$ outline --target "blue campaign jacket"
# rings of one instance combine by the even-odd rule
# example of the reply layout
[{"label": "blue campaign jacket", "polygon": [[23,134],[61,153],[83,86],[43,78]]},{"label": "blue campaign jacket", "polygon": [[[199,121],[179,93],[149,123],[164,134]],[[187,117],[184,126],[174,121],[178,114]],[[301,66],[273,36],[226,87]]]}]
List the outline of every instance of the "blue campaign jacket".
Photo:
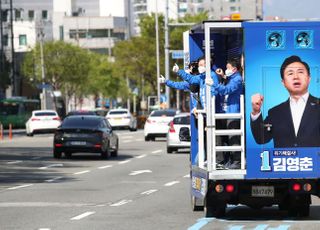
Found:
[{"label": "blue campaign jacket", "polygon": [[235,73],[229,77],[229,81],[226,85],[220,84],[216,84],[216,80],[213,85],[211,89],[212,94],[213,92],[217,94],[224,95],[222,96],[228,95],[227,102],[227,113],[239,113],[240,111],[240,95],[243,94],[243,82],[241,74],[238,72]]},{"label": "blue campaign jacket", "polygon": [[186,81],[177,82],[169,80],[166,80],[165,83],[165,85],[171,88],[177,89],[180,90],[186,90],[190,92],[191,104],[192,107],[191,110],[197,107],[197,101],[194,96],[192,92],[190,90],[190,84]]},{"label": "blue campaign jacket", "polygon": [[[200,99],[202,107],[205,108],[205,87],[206,89],[205,78],[206,78],[205,73],[204,73],[197,75],[192,75],[188,73],[183,70],[179,70],[177,73],[181,78],[191,84],[199,84],[200,92]],[[216,96],[215,101],[215,107],[216,113],[219,113],[223,112],[221,102],[222,97],[214,91],[211,90],[211,94],[215,96]],[[219,78],[217,74],[213,71],[211,71],[211,77],[213,78],[214,82],[219,82]]]}]

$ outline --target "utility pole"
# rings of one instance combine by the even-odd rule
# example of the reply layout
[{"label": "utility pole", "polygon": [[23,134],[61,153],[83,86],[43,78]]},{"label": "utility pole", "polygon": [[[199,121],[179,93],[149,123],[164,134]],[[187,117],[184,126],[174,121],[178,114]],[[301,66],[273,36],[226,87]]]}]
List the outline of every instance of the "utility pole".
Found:
[{"label": "utility pole", "polygon": [[157,94],[159,109],[160,107],[160,84],[159,80],[160,76],[160,66],[159,49],[159,39],[158,22],[158,7],[157,0],[156,1],[156,6],[155,21],[156,39],[156,51],[157,69]]},{"label": "utility pole", "polygon": [[[15,58],[14,45],[14,41],[13,24],[13,9],[12,0],[10,0],[10,21],[11,39],[11,54],[12,58],[11,63],[11,79],[12,95],[17,97],[16,75],[15,77]],[[1,13],[2,15],[2,12]]]},{"label": "utility pole", "polygon": [[[165,29],[164,27],[165,33],[165,46],[164,44],[165,52],[165,73],[166,79],[170,80],[169,62],[169,38],[168,23],[168,19],[169,5],[168,0],[166,0],[165,18]],[[166,91],[167,105],[169,109],[170,107],[170,88],[166,86],[166,88],[165,86]]]},{"label": "utility pole", "polygon": [[0,59],[1,63],[0,68],[1,68],[0,73],[3,77],[4,71],[4,53],[3,36],[3,20],[2,15],[3,17],[2,10],[2,1],[0,0],[0,37],[1,41],[0,45],[1,53]]},{"label": "utility pole", "polygon": [[42,85],[42,109],[47,109],[46,101],[46,97],[45,80],[45,72],[44,61],[43,44],[44,40],[43,42],[44,35],[43,28],[43,21],[42,23],[41,21],[39,30],[40,44],[40,51],[41,67]]}]

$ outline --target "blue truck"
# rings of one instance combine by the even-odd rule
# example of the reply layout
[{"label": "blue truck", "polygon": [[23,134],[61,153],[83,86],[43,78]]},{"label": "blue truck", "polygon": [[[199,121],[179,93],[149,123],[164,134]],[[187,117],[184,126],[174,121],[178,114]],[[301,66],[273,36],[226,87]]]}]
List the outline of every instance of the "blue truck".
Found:
[{"label": "blue truck", "polygon": [[[312,195],[319,197],[320,193],[320,139],[317,139],[320,131],[319,123],[320,71],[320,21],[282,22],[235,21],[205,21],[183,33],[184,45],[184,60],[186,64],[204,55],[206,59],[206,79],[210,79],[210,58],[214,53],[216,66],[225,70],[226,63],[229,58],[238,58],[242,60],[243,93],[240,97],[240,113],[215,113],[215,97],[211,93],[211,85],[206,85],[206,107],[197,111],[199,116],[191,115],[191,201],[193,210],[204,210],[206,217],[223,217],[226,213],[227,204],[235,205],[242,204],[257,209],[278,204],[279,210],[287,210],[289,216],[309,216]],[[304,96],[306,100],[299,118],[295,118],[296,114],[290,104],[290,99],[294,98],[287,89],[287,82],[281,77],[288,57],[299,57],[304,67],[308,67],[307,74],[308,91]],[[261,105],[260,122],[258,126],[254,126],[252,99],[256,94],[263,95],[263,101]],[[238,167],[221,167],[221,157],[226,154],[233,155],[239,162]],[[240,127],[233,129],[219,129],[217,124],[222,121],[228,122],[228,120],[237,120]],[[227,139],[237,135],[239,142],[235,145],[226,144],[218,139]],[[298,89],[302,84],[297,76],[297,81],[291,86]],[[301,120],[300,125],[292,124],[297,120]],[[293,70],[293,74],[301,74],[299,70]],[[294,127],[298,126],[298,131],[294,132]],[[286,110],[277,110],[286,106]],[[311,97],[316,100],[310,102]]]}]

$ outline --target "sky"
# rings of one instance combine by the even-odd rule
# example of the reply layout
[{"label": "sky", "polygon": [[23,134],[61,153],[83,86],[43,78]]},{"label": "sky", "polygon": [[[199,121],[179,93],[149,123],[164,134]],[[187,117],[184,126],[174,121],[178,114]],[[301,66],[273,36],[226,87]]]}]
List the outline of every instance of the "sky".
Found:
[{"label": "sky", "polygon": [[307,19],[305,18],[313,19],[317,18],[320,19],[320,1],[318,0],[263,0],[264,6],[264,17],[269,16],[277,16],[282,17],[288,19]]}]

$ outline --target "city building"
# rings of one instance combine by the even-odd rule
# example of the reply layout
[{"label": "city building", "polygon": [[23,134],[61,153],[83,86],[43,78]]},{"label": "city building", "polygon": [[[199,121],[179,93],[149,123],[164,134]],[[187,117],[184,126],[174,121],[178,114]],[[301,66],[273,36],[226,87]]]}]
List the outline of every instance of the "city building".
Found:
[{"label": "city building", "polygon": [[[107,0],[43,0],[39,1],[35,0],[0,0],[2,19],[0,34],[1,45],[0,49],[2,54],[12,64],[11,73],[11,87],[7,90],[6,95],[8,96],[25,94],[22,87],[23,83],[23,77],[21,76],[20,65],[25,53],[29,51],[42,39],[46,41],[62,40],[68,42],[78,45],[83,48],[107,54],[111,56],[114,45],[117,41],[126,39],[129,33],[126,16],[128,0],[115,1]],[[0,95],[5,94],[0,91]]]}]

